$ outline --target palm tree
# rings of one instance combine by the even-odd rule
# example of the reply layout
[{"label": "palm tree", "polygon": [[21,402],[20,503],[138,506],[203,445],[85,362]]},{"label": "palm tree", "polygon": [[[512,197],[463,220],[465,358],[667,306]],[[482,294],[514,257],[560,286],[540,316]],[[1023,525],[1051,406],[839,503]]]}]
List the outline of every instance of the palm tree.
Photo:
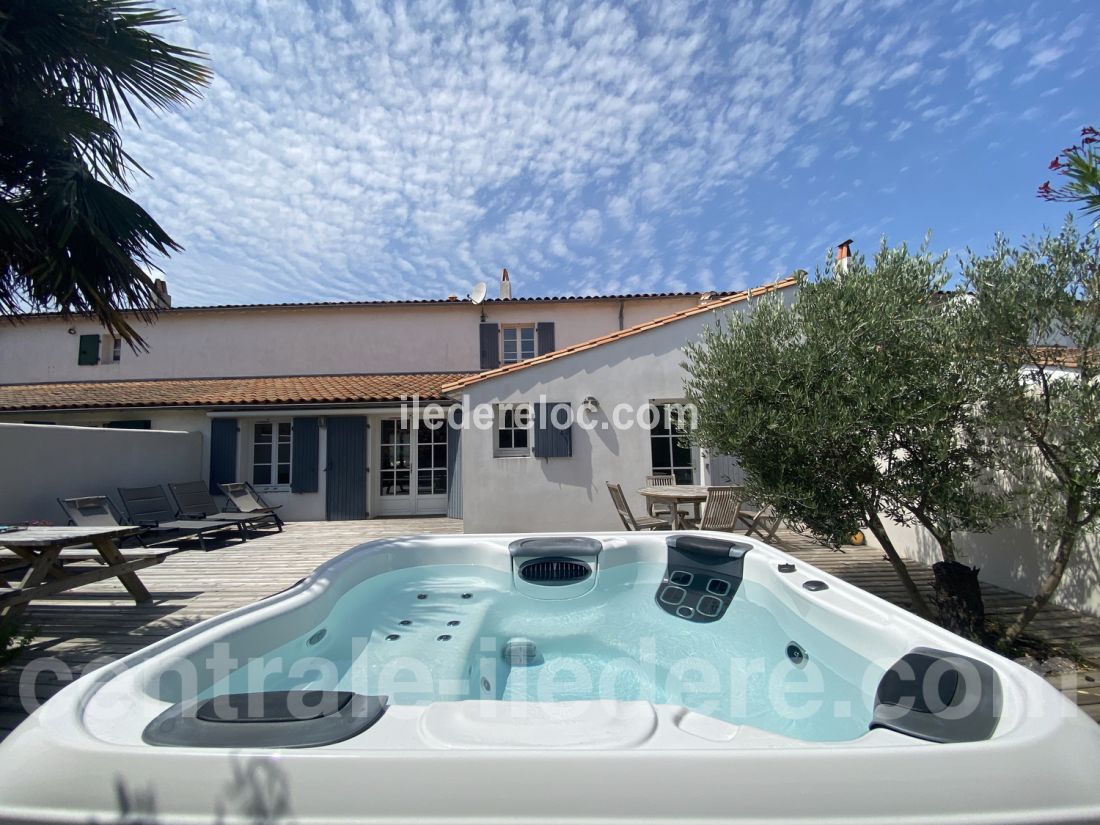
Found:
[{"label": "palm tree", "polygon": [[116,127],[127,117],[137,123],[137,109],[162,110],[197,99],[212,77],[203,53],[170,44],[150,32],[151,28],[179,21],[175,14],[150,7],[144,0],[0,0],[0,317],[45,310],[94,315],[111,333],[140,348],[145,342],[127,319],[127,309],[146,322],[156,313],[157,299],[148,269],[157,269],[152,258],[182,249],[141,206],[127,196],[131,173],[144,171],[124,149]]}]

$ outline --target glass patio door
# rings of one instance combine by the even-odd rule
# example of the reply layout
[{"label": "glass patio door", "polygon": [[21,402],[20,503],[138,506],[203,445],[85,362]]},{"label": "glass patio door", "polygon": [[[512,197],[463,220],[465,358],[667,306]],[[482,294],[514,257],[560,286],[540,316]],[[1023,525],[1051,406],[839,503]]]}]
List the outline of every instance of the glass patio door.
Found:
[{"label": "glass patio door", "polygon": [[447,477],[447,426],[434,427],[423,421],[416,424],[397,418],[388,418],[381,421],[379,440],[377,477],[380,513],[386,515],[424,515],[445,513],[446,509]]}]

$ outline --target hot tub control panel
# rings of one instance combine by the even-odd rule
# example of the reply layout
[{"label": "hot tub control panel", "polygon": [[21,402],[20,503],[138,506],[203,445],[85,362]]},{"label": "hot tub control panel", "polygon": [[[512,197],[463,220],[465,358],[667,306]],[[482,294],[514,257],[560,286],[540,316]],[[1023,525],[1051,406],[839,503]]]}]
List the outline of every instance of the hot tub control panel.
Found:
[{"label": "hot tub control panel", "polygon": [[704,536],[678,535],[667,539],[668,556],[665,573],[655,596],[657,605],[670,614],[692,622],[705,623],[716,621],[724,615],[743,579],[743,558],[751,545]]}]

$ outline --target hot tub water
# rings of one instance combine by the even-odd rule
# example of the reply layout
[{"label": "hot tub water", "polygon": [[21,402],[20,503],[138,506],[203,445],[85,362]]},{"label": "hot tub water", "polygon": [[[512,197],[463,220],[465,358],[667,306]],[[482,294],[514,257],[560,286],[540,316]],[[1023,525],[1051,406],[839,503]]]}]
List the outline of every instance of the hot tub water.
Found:
[{"label": "hot tub water", "polygon": [[[657,704],[677,704],[734,724],[745,723],[794,738],[817,741],[851,740],[867,732],[874,694],[862,687],[864,671],[842,677],[837,663],[869,665],[786,609],[774,613],[761,605],[762,586],[746,580],[721,620],[707,625],[685,621],[657,608],[653,600],[665,569],[660,564],[624,564],[601,569],[594,588],[582,596],[561,600],[535,599],[514,590],[510,572],[466,565],[426,565],[375,575],[341,597],[324,623],[262,657],[264,661],[245,664],[210,688],[204,695],[262,690],[327,689],[388,696],[391,705],[422,705],[437,701],[489,699],[515,703],[584,700],[648,701]],[[793,642],[803,653],[803,660],[794,663],[787,652]],[[263,684],[254,683],[259,672],[265,673]]]}]

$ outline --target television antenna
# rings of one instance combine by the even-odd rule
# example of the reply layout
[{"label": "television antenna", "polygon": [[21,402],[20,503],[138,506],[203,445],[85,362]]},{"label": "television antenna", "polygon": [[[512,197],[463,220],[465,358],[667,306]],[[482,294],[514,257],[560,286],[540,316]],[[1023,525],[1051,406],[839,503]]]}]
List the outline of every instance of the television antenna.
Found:
[{"label": "television antenna", "polygon": [[485,299],[487,291],[487,286],[485,282],[478,282],[472,289],[470,298],[472,303],[475,305],[481,304]]}]

